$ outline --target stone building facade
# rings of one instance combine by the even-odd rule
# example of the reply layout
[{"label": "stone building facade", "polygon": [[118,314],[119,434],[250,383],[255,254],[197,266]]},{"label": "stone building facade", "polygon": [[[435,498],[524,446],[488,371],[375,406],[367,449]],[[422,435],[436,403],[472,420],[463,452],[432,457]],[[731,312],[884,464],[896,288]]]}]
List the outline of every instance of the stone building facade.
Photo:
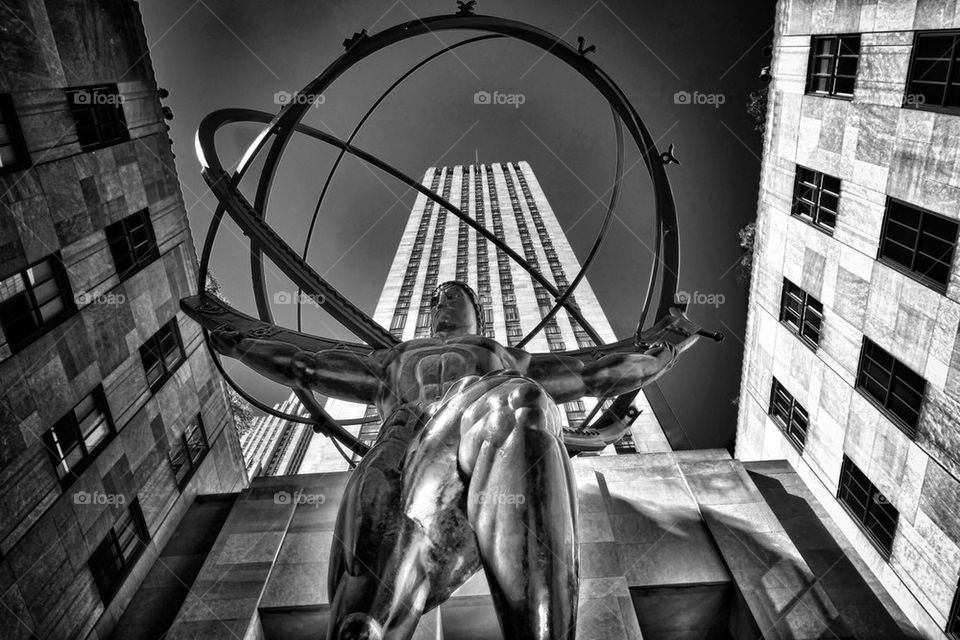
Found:
[{"label": "stone building facade", "polygon": [[960,552],[960,255],[955,249],[960,211],[960,47],[960,8],[953,2],[886,0],[853,3],[830,0],[783,0],[778,5],[759,201],[756,250],[751,288],[736,453],[741,460],[786,459],[828,511],[877,578],[927,638],[960,638],[957,599]]},{"label": "stone building facade", "polygon": [[226,394],[201,340],[199,328],[179,312],[178,299],[196,292],[196,259],[137,3],[124,0],[81,2],[22,0],[3,5],[0,71],[0,394],[0,636],[7,638],[106,638],[146,573],[197,494],[235,492],[248,484]]}]

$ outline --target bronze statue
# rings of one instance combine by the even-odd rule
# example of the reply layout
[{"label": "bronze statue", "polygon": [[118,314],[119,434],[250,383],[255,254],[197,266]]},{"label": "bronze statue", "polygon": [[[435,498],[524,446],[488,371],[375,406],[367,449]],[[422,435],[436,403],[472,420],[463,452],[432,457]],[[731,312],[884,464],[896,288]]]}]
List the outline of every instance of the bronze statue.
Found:
[{"label": "bronze statue", "polygon": [[560,354],[530,354],[479,335],[482,319],[474,292],[462,282],[448,282],[439,286],[432,299],[432,338],[410,340],[366,356],[342,350],[305,351],[286,342],[251,338],[230,330],[213,332],[211,339],[218,352],[241,361],[277,382],[354,402],[376,404],[383,421],[378,441],[351,474],[338,515],[328,577],[331,610],[328,639],[408,639],[413,633],[422,614],[440,604],[482,566],[488,580],[504,638],[521,640],[574,639],[578,596],[577,493],[570,463],[564,448],[559,404],[585,396],[607,397],[640,388],[666,372],[697,335],[607,354],[591,362]]}]

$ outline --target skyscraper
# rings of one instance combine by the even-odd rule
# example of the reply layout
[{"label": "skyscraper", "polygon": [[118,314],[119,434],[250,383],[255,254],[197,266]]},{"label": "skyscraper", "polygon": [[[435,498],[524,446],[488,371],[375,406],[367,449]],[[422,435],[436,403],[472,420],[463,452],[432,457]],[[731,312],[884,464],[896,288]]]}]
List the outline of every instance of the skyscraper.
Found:
[{"label": "skyscraper", "polygon": [[[244,461],[249,477],[283,475],[289,475],[298,473],[313,432],[309,425],[302,423],[294,423],[275,416],[263,415],[258,418],[246,433],[241,435],[240,442],[244,457]],[[277,411],[306,418],[309,414],[296,396],[292,393],[285,401],[274,406]]]},{"label": "skyscraper", "polygon": [[202,494],[239,492],[247,483],[227,395],[202,343],[200,329],[177,310],[179,298],[195,293],[196,257],[137,2],[62,3],[27,0],[3,7],[0,71],[0,486],[0,634],[4,639],[109,637],[148,572]]},{"label": "skyscraper", "polygon": [[[414,203],[375,310],[374,319],[402,341],[430,336],[430,297],[438,284],[452,279],[468,283],[480,297],[486,327],[485,335],[513,347],[546,316],[555,301],[549,292],[508,255],[421,193]],[[521,255],[562,292],[581,268],[580,264],[528,162],[515,162],[428,168],[421,183],[458,207]],[[523,347],[532,352],[574,350],[594,346],[587,333],[566,310],[561,310]],[[649,403],[641,391],[634,403],[641,412],[630,434],[606,452],[667,451],[671,448]],[[277,469],[277,473],[303,473],[346,470],[347,464],[325,436],[315,434],[299,466]],[[248,461],[273,456],[295,458],[282,450],[295,445],[293,441],[279,442],[279,432],[294,426],[271,420],[243,443]],[[355,432],[364,443],[373,444],[378,434],[375,408],[329,399],[324,407],[332,416],[342,419],[368,418]],[[617,339],[586,278],[570,299],[606,342]],[[564,425],[575,428],[588,418],[597,401],[588,398],[563,405]],[[294,395],[286,403],[300,407]],[[269,438],[274,446],[264,446]]]},{"label": "skyscraper", "polygon": [[960,271],[956,247],[960,206],[960,171],[956,162],[960,129],[960,18],[923,2],[837,3],[830,0],[793,0],[779,3],[765,143],[736,451],[741,460],[786,459],[830,514],[876,577],[927,638],[960,638],[960,517]]}]

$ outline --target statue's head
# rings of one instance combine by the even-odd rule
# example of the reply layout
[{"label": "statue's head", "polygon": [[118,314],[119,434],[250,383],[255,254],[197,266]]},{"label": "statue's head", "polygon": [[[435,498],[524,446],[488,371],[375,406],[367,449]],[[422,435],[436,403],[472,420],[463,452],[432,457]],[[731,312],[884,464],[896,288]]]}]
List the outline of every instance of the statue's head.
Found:
[{"label": "statue's head", "polygon": [[484,328],[483,313],[476,294],[471,287],[461,281],[448,281],[438,285],[431,298],[432,325],[432,334],[482,334]]}]

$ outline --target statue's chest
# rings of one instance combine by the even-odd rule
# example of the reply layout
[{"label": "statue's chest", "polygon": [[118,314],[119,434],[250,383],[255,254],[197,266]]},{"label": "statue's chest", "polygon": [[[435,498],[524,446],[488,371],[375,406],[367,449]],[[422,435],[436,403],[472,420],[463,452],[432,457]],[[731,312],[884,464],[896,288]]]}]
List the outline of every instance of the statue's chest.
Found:
[{"label": "statue's chest", "polygon": [[409,401],[414,399],[430,402],[443,396],[448,388],[464,377],[470,375],[480,375],[503,366],[493,353],[485,349],[448,348],[444,349],[429,350],[425,353],[412,353],[403,359],[399,381],[404,399]]}]

